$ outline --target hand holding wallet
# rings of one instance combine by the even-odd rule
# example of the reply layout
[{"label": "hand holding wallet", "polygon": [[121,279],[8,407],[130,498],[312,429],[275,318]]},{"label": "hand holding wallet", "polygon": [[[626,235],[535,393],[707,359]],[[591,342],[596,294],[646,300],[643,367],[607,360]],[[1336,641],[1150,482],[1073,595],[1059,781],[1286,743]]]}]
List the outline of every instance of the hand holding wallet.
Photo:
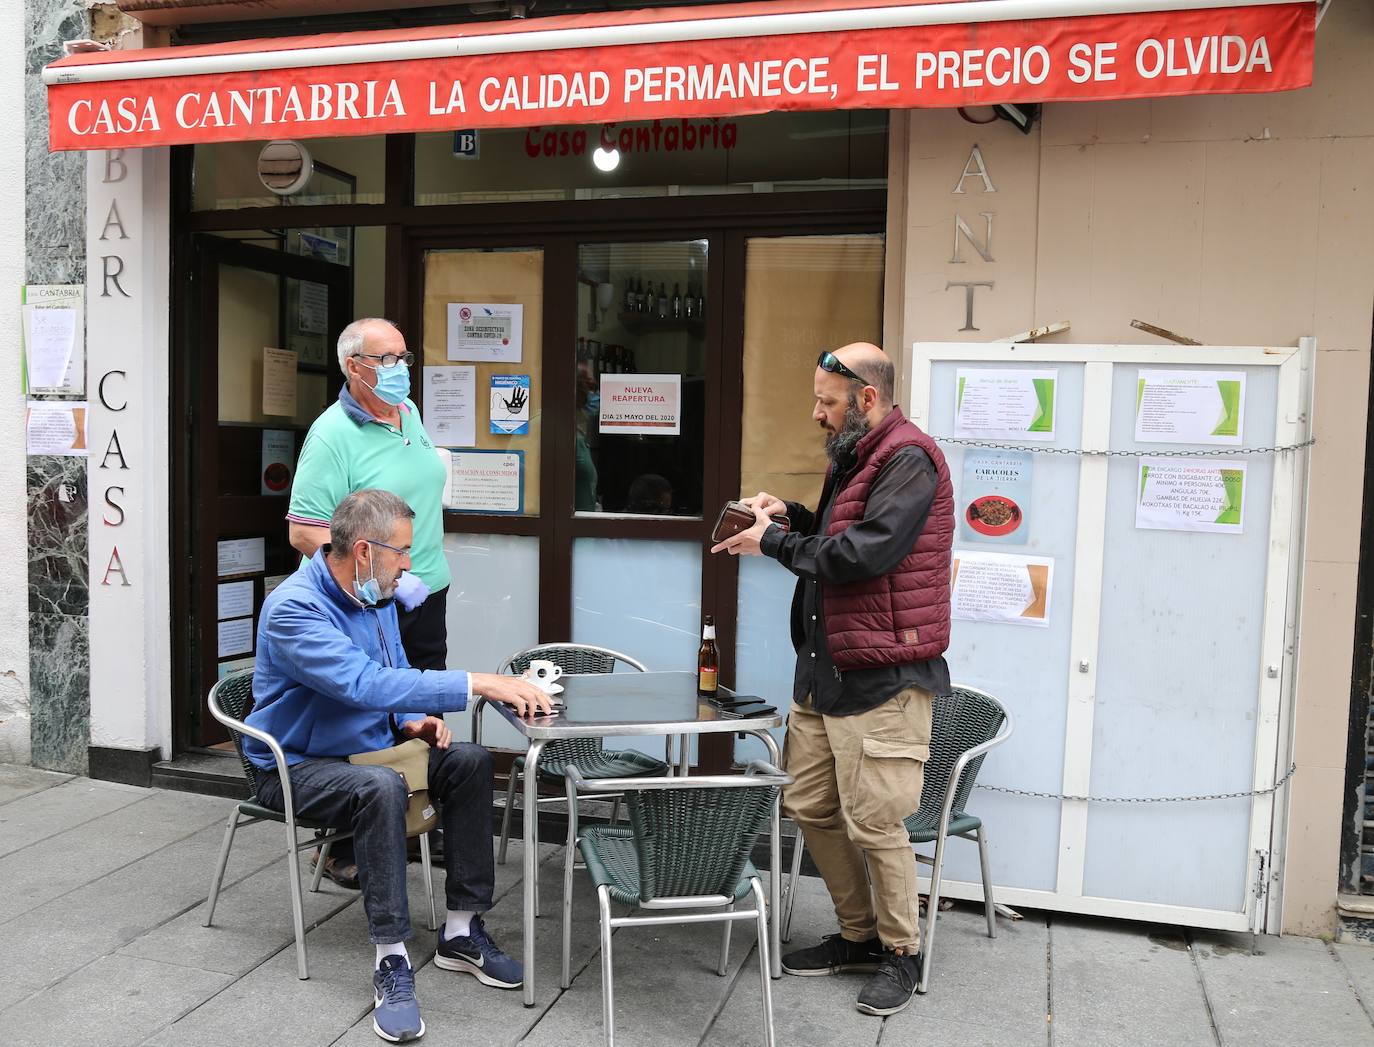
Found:
[{"label": "hand holding wallet", "polygon": [[[757,521],[754,511],[747,505],[740,501],[731,500],[727,502],[718,517],[711,534],[712,542],[718,544],[752,528]],[[790,522],[786,514],[773,514],[770,518],[775,523],[782,527],[785,531],[790,529]]]}]

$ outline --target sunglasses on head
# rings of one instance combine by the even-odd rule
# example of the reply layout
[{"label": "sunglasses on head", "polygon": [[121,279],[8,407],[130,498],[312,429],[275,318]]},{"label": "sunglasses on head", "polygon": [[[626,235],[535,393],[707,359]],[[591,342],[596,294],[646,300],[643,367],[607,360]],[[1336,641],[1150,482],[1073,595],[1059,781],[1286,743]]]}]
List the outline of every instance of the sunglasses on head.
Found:
[{"label": "sunglasses on head", "polygon": [[833,352],[825,351],[820,354],[817,364],[819,368],[829,373],[837,374],[866,386],[870,384],[867,380],[848,368]]}]

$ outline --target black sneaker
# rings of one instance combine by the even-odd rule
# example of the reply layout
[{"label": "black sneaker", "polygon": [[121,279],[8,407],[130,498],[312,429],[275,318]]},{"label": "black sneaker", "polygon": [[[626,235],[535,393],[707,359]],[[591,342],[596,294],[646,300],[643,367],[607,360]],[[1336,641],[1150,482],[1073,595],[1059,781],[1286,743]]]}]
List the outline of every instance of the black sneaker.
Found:
[{"label": "black sneaker", "polygon": [[887,1016],[903,1010],[910,1002],[915,992],[921,964],[921,955],[900,955],[889,951],[875,973],[860,992],[856,1004],[857,1010],[863,1013],[880,1016]]},{"label": "black sneaker", "polygon": [[786,973],[798,976],[825,976],[840,973],[869,973],[877,971],[884,958],[884,952],[877,937],[858,943],[847,940],[837,933],[825,936],[819,945],[786,954],[782,960],[782,968]]}]

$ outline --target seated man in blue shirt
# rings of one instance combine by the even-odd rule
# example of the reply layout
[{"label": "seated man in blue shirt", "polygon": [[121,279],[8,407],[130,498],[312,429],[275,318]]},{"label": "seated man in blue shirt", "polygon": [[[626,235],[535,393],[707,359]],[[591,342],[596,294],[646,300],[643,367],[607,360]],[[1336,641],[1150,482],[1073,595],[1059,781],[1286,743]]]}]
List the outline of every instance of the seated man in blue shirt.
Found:
[{"label": "seated man in blue shirt", "polygon": [[[439,806],[446,839],[446,921],[439,931],[436,966],[475,975],[482,983],[512,990],[523,984],[522,966],[495,946],[479,914],[490,907],[493,893],[492,764],[489,752],[477,744],[455,743],[442,718],[411,710],[461,711],[475,692],[528,716],[549,712],[548,695],[526,680],[501,675],[410,669],[400,640],[397,613],[391,602],[399,575],[409,567],[413,512],[401,498],[380,489],[364,489],[344,497],[330,520],[330,541],[267,598],[260,616],[254,685],[255,708],[246,722],[278,738],[286,756],[296,813],[317,822],[353,832],[369,934],[376,948],[374,1031],[392,1043],[424,1035],[405,943],[411,932],[406,884],[405,819],[407,796],[402,779],[392,768],[349,764],[348,755],[388,748],[401,739],[422,738],[430,745],[429,788]],[[260,772],[259,801],[283,810],[281,783],[271,753],[259,742],[245,737],[244,751]]]}]

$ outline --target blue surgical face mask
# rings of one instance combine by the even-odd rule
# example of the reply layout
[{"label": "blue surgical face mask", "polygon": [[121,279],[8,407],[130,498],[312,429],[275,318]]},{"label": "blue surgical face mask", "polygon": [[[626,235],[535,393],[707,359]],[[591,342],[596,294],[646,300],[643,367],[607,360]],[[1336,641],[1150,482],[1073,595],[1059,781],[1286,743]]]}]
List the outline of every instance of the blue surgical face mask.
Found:
[{"label": "blue surgical face mask", "polygon": [[376,375],[376,381],[371,390],[384,402],[394,406],[402,404],[410,392],[410,377],[409,368],[400,364],[386,369],[365,364],[363,366],[372,367]]},{"label": "blue surgical face mask", "polygon": [[586,399],[586,407],[589,413],[595,414],[599,413],[600,396],[599,392],[589,394]]},{"label": "blue surgical face mask", "polygon": [[[370,562],[371,577],[365,581],[359,581],[357,570],[357,562],[355,558],[355,578],[353,584],[354,595],[364,607],[376,607],[381,601],[379,584],[375,576],[375,564]],[[368,547],[371,549],[371,542]]]}]

